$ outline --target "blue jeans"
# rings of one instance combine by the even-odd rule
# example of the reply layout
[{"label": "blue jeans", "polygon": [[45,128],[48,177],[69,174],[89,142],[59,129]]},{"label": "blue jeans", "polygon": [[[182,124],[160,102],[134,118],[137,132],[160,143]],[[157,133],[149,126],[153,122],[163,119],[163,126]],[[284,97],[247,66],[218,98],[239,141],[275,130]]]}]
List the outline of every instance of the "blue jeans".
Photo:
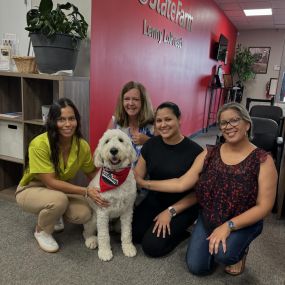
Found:
[{"label": "blue jeans", "polygon": [[215,262],[220,264],[227,265],[232,265],[240,261],[249,245],[262,231],[263,225],[263,221],[260,221],[252,225],[242,229],[232,232],[226,241],[227,247],[226,253],[223,252],[223,250],[221,242],[217,254],[210,255],[209,250],[209,241],[205,239],[209,236],[205,227],[203,223],[201,215],[200,215],[194,228],[191,238],[189,242],[186,256],[186,260],[189,271],[195,275],[206,275],[211,273]]}]

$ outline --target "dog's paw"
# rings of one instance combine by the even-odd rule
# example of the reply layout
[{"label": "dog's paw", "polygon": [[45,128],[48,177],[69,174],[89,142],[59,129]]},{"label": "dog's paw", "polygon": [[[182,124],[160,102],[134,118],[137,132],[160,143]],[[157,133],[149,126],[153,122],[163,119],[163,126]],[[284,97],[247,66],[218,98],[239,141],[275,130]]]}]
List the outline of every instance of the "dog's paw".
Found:
[{"label": "dog's paw", "polygon": [[113,257],[112,251],[110,249],[106,249],[102,250],[102,249],[100,250],[99,248],[98,252],[98,256],[100,260],[105,261],[110,261]]},{"label": "dog's paw", "polygon": [[122,244],[122,248],[124,255],[128,257],[132,257],[136,256],[137,251],[135,246],[131,243],[126,243],[128,244]]},{"label": "dog's paw", "polygon": [[87,248],[91,249],[95,249],[97,246],[97,240],[96,236],[90,236],[92,237],[88,237],[85,241],[85,244]]}]

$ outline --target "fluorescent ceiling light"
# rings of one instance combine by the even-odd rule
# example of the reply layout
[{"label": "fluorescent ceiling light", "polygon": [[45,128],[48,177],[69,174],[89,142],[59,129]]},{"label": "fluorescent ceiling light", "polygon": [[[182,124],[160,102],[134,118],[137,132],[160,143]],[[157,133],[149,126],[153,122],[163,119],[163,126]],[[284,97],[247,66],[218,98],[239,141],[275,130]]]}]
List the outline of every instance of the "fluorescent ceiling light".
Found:
[{"label": "fluorescent ceiling light", "polygon": [[244,12],[246,16],[255,16],[268,15],[272,15],[272,9],[270,8],[266,9],[245,9]]}]

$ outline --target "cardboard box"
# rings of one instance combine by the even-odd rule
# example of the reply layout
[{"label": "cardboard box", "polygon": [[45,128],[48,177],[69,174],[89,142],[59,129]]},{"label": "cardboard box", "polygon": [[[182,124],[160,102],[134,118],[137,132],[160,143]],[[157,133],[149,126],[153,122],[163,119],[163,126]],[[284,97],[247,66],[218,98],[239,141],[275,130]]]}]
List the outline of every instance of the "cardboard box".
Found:
[{"label": "cardboard box", "polygon": [[2,120],[4,121],[0,121],[0,155],[10,156],[11,157],[20,159],[24,159],[23,142],[23,124],[21,123],[10,121]]}]

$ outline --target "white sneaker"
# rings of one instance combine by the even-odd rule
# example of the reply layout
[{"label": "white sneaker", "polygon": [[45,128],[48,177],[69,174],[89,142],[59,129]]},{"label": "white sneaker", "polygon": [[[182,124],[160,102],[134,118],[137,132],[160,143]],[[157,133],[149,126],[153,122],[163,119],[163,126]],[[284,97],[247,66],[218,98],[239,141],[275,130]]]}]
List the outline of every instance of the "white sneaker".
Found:
[{"label": "white sneaker", "polygon": [[59,249],[59,247],[57,243],[53,237],[52,235],[45,233],[47,232],[42,231],[40,232],[35,232],[34,235],[41,249],[47,252],[54,253],[52,252],[57,252]]},{"label": "white sneaker", "polygon": [[54,226],[54,230],[55,232],[59,232],[64,230],[64,224],[63,219],[64,218],[60,217],[56,224]]}]

